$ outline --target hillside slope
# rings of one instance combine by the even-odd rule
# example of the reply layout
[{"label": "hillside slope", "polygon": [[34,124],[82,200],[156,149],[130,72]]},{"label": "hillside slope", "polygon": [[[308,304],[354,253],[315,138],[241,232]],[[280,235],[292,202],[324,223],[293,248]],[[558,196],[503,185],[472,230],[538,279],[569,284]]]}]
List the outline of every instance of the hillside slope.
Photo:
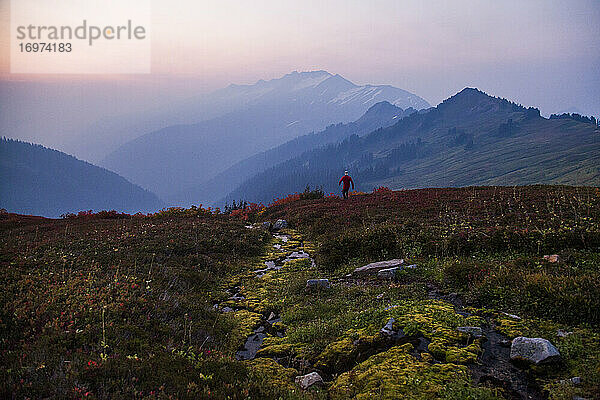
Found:
[{"label": "hillside slope", "polygon": [[140,212],[155,211],[163,207],[163,203],[153,194],[133,184],[116,174],[107,170],[79,160],[64,153],[41,146],[3,138],[0,142],[0,207],[12,212],[56,217],[66,213],[84,210],[115,210],[133,213]]},{"label": "hillside slope", "polygon": [[[525,187],[479,187],[375,192],[351,196],[347,201],[336,197],[286,198],[267,208],[238,209],[226,214],[199,208],[166,210],[149,216],[99,214],[52,220],[0,213],[0,338],[0,398],[281,399],[420,399],[533,400],[595,398],[600,391],[600,197],[595,187],[529,186]],[[561,355],[539,364],[511,359],[512,347],[517,347],[521,336],[548,341]],[[353,272],[368,263],[394,259],[399,268],[386,274]],[[297,378],[309,373],[317,373],[325,383],[303,390]],[[266,228],[283,217],[289,226],[279,230]]]},{"label": "hillside slope", "polygon": [[329,126],[321,132],[300,136],[272,149],[254,155],[237,163],[208,181],[170,197],[173,203],[188,206],[192,204],[212,204],[216,203],[248,178],[275,165],[295,157],[310,149],[317,148],[329,144],[337,143],[352,135],[357,135],[361,136],[379,128],[390,126],[402,118],[417,111],[412,108],[403,109],[386,101],[374,104],[358,120],[345,124],[341,123]]},{"label": "hillside slope", "polygon": [[527,109],[503,99],[491,97],[476,89],[467,88],[436,107],[424,112],[412,115],[385,129],[373,132],[363,137],[352,137],[340,144],[309,151],[299,157],[276,166],[246,181],[228,196],[227,201],[243,198],[249,201],[269,201],[279,194],[299,191],[307,185],[324,187],[327,192],[337,191],[337,181],[344,170],[350,170],[360,190],[368,190],[381,185],[394,189],[405,188],[461,186],[476,185],[520,185],[542,183],[553,183],[579,185],[600,185],[600,131],[597,125],[569,118],[547,119],[540,116],[538,109]]},{"label": "hillside slope", "polygon": [[323,128],[333,123],[355,121],[371,106],[384,100],[403,108],[412,107],[416,109],[426,108],[430,105],[418,96],[391,86],[356,85],[340,76],[323,71],[296,72],[268,81],[259,81],[253,85],[231,85],[210,95],[218,104],[227,103],[234,105],[234,109],[215,118],[192,124],[171,125],[143,135],[121,146],[102,161],[101,165],[152,191],[165,199],[181,191],[206,181],[235,163],[255,154],[279,145],[300,135]]}]

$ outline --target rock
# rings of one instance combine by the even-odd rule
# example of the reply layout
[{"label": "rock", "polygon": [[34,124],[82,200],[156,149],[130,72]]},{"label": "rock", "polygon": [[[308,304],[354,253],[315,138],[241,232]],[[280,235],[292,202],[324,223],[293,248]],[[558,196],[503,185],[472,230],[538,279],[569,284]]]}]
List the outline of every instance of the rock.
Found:
[{"label": "rock", "polygon": [[511,360],[520,360],[538,364],[551,362],[560,357],[560,353],[552,343],[545,339],[541,338],[529,338],[521,336],[513,339],[510,352],[510,356]]},{"label": "rock", "polygon": [[268,321],[270,321],[276,319],[276,314],[273,312],[271,312],[267,320]]},{"label": "rock", "polygon": [[566,337],[573,334],[573,332],[569,332],[561,329],[558,329],[557,334],[557,336],[563,338],[561,337]]},{"label": "rock", "polygon": [[560,384],[567,385],[571,384],[574,385],[580,385],[582,381],[581,377],[576,376],[576,377],[569,378],[571,379],[560,380]]},{"label": "rock", "polygon": [[390,318],[385,325],[380,331],[382,333],[386,335],[391,336],[394,334],[393,324],[395,321],[395,319],[394,318]]},{"label": "rock", "polygon": [[357,268],[353,271],[353,275],[376,275],[379,271],[401,266],[405,263],[403,259],[394,259],[392,260],[383,261],[371,263]]},{"label": "rock", "polygon": [[305,390],[312,386],[316,384],[320,384],[324,383],[320,375],[316,372],[311,372],[311,373],[301,376],[297,376],[295,379],[295,383],[299,385],[303,390]]},{"label": "rock", "polygon": [[318,289],[325,288],[330,288],[330,283],[328,279],[309,279],[306,284],[306,288],[308,289],[312,289],[314,288]]},{"label": "rock", "polygon": [[561,259],[559,255],[556,254],[552,255],[544,255],[543,259],[550,263],[556,263],[561,261]]},{"label": "rock", "polygon": [[287,221],[282,219],[278,219],[273,225],[272,227],[274,230],[278,230],[283,229],[288,227],[288,225]]},{"label": "rock", "polygon": [[383,269],[378,271],[376,276],[380,279],[394,279],[396,276],[397,272],[398,272],[403,268],[399,267],[392,267],[394,268]]},{"label": "rock", "polygon": [[230,307],[226,307],[228,306],[224,307],[220,310],[224,313],[231,312],[235,311],[234,310],[234,309]]},{"label": "rock", "polygon": [[502,314],[512,319],[517,320],[521,320],[521,317],[520,317],[516,315],[504,312],[502,312]]},{"label": "rock", "polygon": [[498,343],[499,346],[504,347],[506,348],[511,347],[511,341],[506,339],[501,339],[503,340],[499,340]]},{"label": "rock", "polygon": [[474,338],[478,338],[483,337],[483,332],[481,328],[480,327],[466,326],[464,327],[459,327],[456,329],[460,332],[465,333],[473,337]]},{"label": "rock", "polygon": [[266,221],[261,224],[261,225],[263,229],[265,229],[270,230],[272,226],[272,223],[270,221]]}]

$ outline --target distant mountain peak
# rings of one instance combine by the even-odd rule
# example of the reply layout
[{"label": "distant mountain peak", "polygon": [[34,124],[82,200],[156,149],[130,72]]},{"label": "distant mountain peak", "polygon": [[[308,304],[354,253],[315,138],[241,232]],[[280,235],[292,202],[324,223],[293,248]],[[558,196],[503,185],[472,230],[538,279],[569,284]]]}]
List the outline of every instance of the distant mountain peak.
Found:
[{"label": "distant mountain peak", "polygon": [[399,111],[403,111],[402,108],[396,106],[387,101],[382,101],[372,105],[366,112],[365,115],[372,113],[377,113],[383,111],[390,110]]}]

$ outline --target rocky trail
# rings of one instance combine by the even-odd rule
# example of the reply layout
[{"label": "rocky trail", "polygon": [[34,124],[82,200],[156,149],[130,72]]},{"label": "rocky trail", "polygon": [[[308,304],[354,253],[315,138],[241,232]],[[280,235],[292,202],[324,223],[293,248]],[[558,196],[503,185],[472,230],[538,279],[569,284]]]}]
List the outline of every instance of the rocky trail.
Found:
[{"label": "rocky trail", "polygon": [[[520,368],[518,363],[511,361],[511,340],[496,329],[496,324],[492,318],[485,317],[486,323],[480,327],[459,327],[458,330],[468,334],[469,338],[464,346],[470,345],[475,338],[482,338],[481,352],[476,361],[467,365],[475,385],[501,388],[508,398],[518,400],[540,400],[548,398],[528,374],[526,368]],[[373,268],[375,263],[359,268],[353,273],[340,278],[326,279],[311,279],[307,281],[307,290],[312,287],[327,288],[331,285],[375,285],[386,287],[392,282],[395,273],[405,268],[419,268],[415,265],[404,265],[404,260],[388,260]],[[308,258],[314,268],[315,262],[309,253],[305,252],[302,240],[278,229],[273,229],[271,234],[278,243],[273,245],[273,253],[281,255],[264,262],[264,268],[254,269],[248,279],[262,279],[267,272],[279,270],[289,261]],[[261,315],[260,323],[253,330],[236,354],[237,360],[253,360],[268,335],[284,337],[286,332],[276,325],[282,318],[272,311],[268,316]],[[420,361],[424,353],[431,354],[427,346],[432,342],[422,335],[406,336],[401,329],[394,331],[393,326],[394,321],[391,319],[380,331],[389,338],[383,345],[366,352],[356,363],[364,361],[368,356],[382,352],[394,346],[411,343],[415,349],[410,353]],[[304,381],[321,382],[321,375],[328,381],[333,375],[328,371],[311,366],[306,360],[289,360],[276,357],[270,357],[285,367],[301,365],[303,371],[313,371],[309,374],[298,377],[297,382],[304,390]],[[443,293],[439,287],[431,283],[426,283],[429,299],[450,303],[454,307],[455,313],[468,318],[471,314],[465,311],[463,301],[457,293]],[[229,296],[227,305],[215,304],[223,313],[246,309],[242,303],[245,299],[239,286],[233,286],[227,289]],[[447,362],[431,356],[431,362],[441,364]],[[396,307],[392,304],[388,309]],[[507,314],[517,319],[521,318]]]}]

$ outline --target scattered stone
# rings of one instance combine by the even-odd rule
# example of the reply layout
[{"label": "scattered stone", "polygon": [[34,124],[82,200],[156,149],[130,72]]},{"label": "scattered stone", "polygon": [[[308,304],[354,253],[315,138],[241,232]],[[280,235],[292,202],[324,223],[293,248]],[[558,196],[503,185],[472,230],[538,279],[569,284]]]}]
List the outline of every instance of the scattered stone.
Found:
[{"label": "scattered stone", "polygon": [[227,307],[223,307],[221,311],[224,313],[231,312],[235,311],[234,310],[233,308],[229,307],[225,306]]},{"label": "scattered stone", "polygon": [[379,271],[401,266],[405,263],[403,259],[394,259],[392,260],[383,261],[371,263],[357,268],[353,271],[353,275],[376,275]]},{"label": "scattered stone", "polygon": [[560,357],[560,353],[552,343],[545,339],[541,338],[529,338],[520,336],[514,339],[511,346],[510,355],[511,360],[520,360],[538,364],[551,362]]},{"label": "scattered stone", "polygon": [[543,259],[550,263],[556,263],[561,261],[561,259],[559,255],[556,254],[552,255],[544,255]]},{"label": "scattered stone", "polygon": [[502,312],[502,314],[512,319],[517,320],[521,320],[521,317],[520,317],[516,315],[504,312]]},{"label": "scattered stone", "polygon": [[382,333],[386,335],[391,336],[394,334],[393,324],[395,321],[395,319],[394,318],[390,318],[385,325],[380,331]]},{"label": "scattered stone", "polygon": [[273,312],[271,312],[267,320],[268,321],[270,321],[276,319],[276,314]]},{"label": "scattered stone", "polygon": [[561,329],[558,329],[557,334],[557,336],[563,338],[561,337],[566,337],[573,334],[573,332],[566,331]]},{"label": "scattered stone", "polygon": [[376,296],[377,299],[382,299],[384,297],[384,293],[382,293]]},{"label": "scattered stone", "polygon": [[276,230],[284,229],[288,227],[288,225],[287,221],[282,219],[278,219],[272,226],[273,229]]},{"label": "scattered stone", "polygon": [[581,377],[576,376],[569,379],[561,380],[560,379],[560,384],[565,385],[580,385],[582,381]]},{"label": "scattered stone", "polygon": [[272,223],[270,221],[267,221],[263,222],[261,226],[262,226],[263,230],[264,229],[270,230],[272,226]]},{"label": "scattered stone", "polygon": [[473,337],[474,338],[479,338],[484,336],[483,333],[482,329],[479,327],[470,326],[466,326],[464,327],[458,327],[457,329],[458,331],[469,335]]},{"label": "scattered stone", "polygon": [[297,376],[295,379],[295,383],[299,385],[303,390],[305,390],[312,386],[316,384],[320,384],[324,383],[320,375],[316,372],[311,372],[311,373],[301,376]]},{"label": "scattered stone", "polygon": [[507,348],[511,347],[512,342],[511,341],[506,339],[503,339],[498,341],[499,346]]},{"label": "scattered stone", "polygon": [[330,283],[328,279],[309,279],[306,284],[306,288],[309,289],[318,288],[316,289],[326,288],[330,288]]}]

